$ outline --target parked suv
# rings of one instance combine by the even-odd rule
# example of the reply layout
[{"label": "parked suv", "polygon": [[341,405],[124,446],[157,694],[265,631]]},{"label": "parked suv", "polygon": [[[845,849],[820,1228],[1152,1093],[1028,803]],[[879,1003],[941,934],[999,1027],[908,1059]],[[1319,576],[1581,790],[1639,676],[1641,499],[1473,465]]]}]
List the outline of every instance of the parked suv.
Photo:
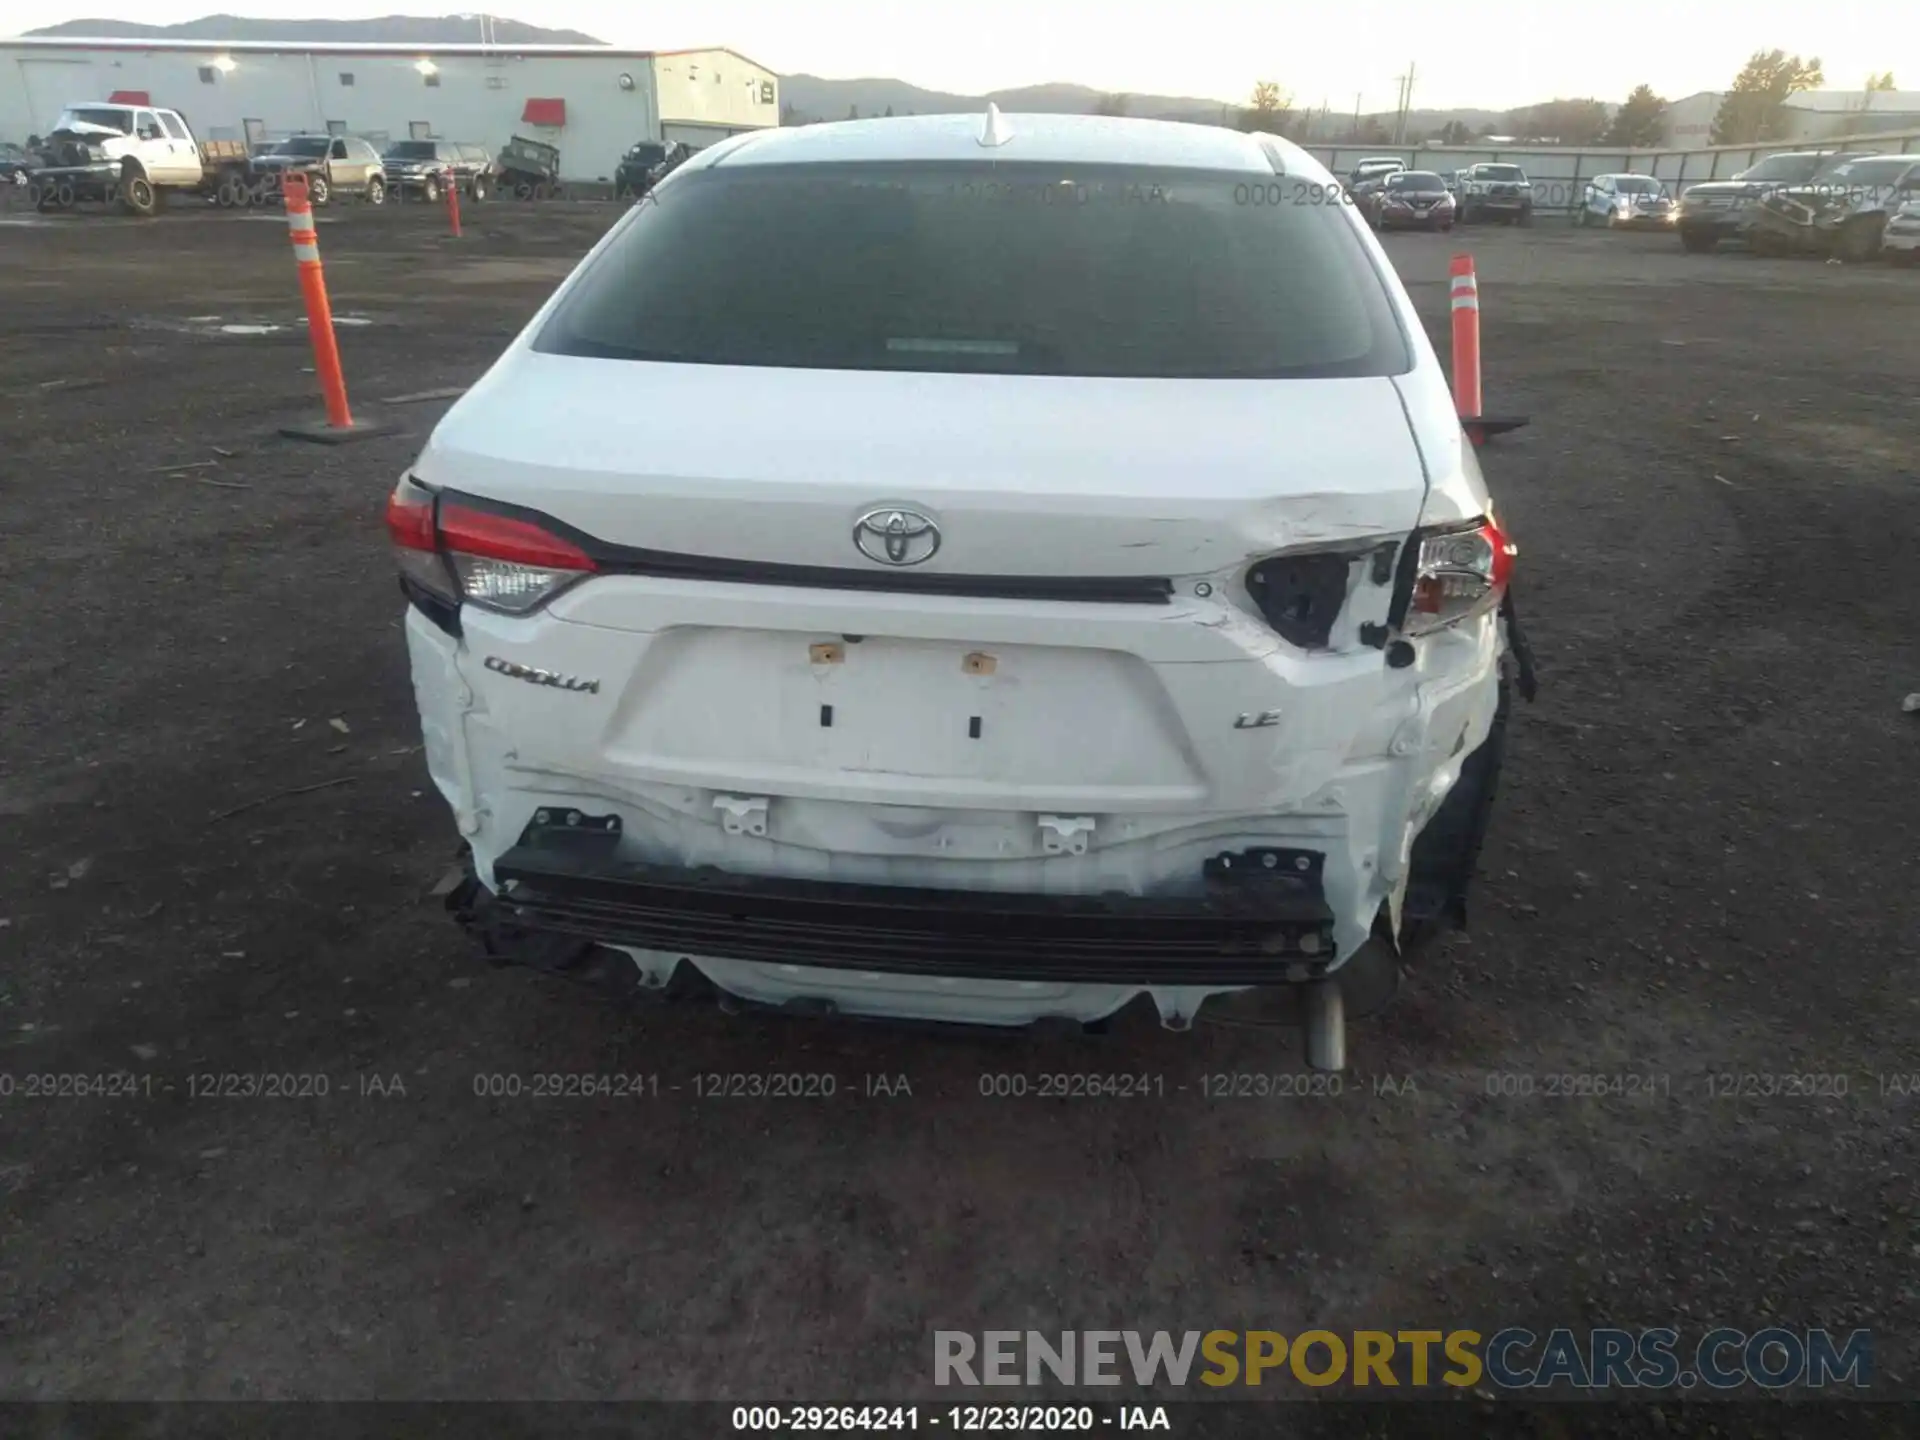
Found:
[{"label": "parked suv", "polygon": [[475,200],[484,200],[491,191],[494,156],[484,146],[441,140],[410,140],[391,143],[381,158],[389,187],[401,195],[416,195],[430,202],[441,199],[449,173],[463,194]]},{"label": "parked suv", "polygon": [[1712,251],[1725,239],[1747,240],[1759,202],[1781,188],[1817,182],[1824,171],[1861,157],[1861,152],[1817,151],[1776,152],[1726,180],[1707,181],[1688,186],[1681,196],[1677,227],[1682,244],[1690,252]]},{"label": "parked suv", "polygon": [[629,148],[616,170],[614,181],[615,199],[644,196],[662,179],[691,156],[692,150],[683,142],[641,141]]},{"label": "parked suv", "polygon": [[1488,495],[1419,313],[1353,207],[1246,203],[1247,194],[1336,182],[1308,153],[1277,137],[1119,117],[990,114],[983,123],[946,115],[754,131],[702,150],[623,216],[432,434],[388,502],[427,767],[467,843],[450,907],[496,959],[588,974],[612,962],[648,990],[704,981],[747,1003],[997,1025],[1096,1022],[1137,999],[1181,1030],[1210,996],[1261,985],[1305,990],[1310,1063],[1338,1068],[1343,1010],[1385,1001],[1403,944],[1460,915],[1500,767],[1515,549]]},{"label": "parked suv", "polygon": [[286,174],[298,172],[306,176],[311,203],[322,206],[338,195],[358,195],[375,206],[385,201],[388,183],[381,157],[371,144],[357,137],[310,134],[293,136],[255,154],[251,163],[263,199],[277,193]]},{"label": "parked suv", "polygon": [[1577,226],[1603,225],[1612,228],[1638,228],[1671,229],[1676,222],[1677,210],[1661,182],[1655,177],[1627,172],[1596,176],[1586,183],[1574,218]]},{"label": "parked suv", "polygon": [[1531,183],[1520,166],[1506,163],[1477,163],[1456,173],[1456,199],[1462,224],[1490,218],[1526,226],[1532,225],[1534,204]]},{"label": "parked suv", "polygon": [[1819,177],[1808,185],[1783,187],[1772,192],[1756,205],[1748,242],[1756,253],[1807,253],[1836,257],[1851,263],[1863,263],[1879,257],[1890,214],[1920,189],[1920,156],[1905,154],[1856,156],[1822,170]]}]

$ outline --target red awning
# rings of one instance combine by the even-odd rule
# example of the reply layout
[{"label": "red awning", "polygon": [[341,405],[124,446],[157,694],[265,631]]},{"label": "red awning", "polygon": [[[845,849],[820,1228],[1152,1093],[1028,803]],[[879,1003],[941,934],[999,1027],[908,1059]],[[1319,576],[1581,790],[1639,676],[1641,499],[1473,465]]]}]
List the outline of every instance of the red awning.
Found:
[{"label": "red awning", "polygon": [[115,90],[110,96],[109,103],[122,105],[151,106],[149,91],[141,90]]},{"label": "red awning", "polygon": [[529,98],[525,103],[522,119],[524,123],[542,126],[562,127],[566,124],[564,98]]}]

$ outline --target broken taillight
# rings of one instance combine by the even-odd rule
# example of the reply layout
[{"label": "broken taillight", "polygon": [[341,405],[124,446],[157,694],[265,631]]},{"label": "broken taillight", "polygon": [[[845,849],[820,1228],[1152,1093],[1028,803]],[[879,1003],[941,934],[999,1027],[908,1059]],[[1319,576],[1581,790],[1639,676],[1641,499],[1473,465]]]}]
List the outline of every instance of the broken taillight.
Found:
[{"label": "broken taillight", "polygon": [[583,549],[534,521],[480,509],[434,495],[409,477],[403,478],[388,501],[387,522],[403,578],[445,603],[468,603],[508,614],[528,614],[597,568]]},{"label": "broken taillight", "polygon": [[459,598],[457,586],[444,558],[439,553],[434,514],[437,497],[404,476],[388,499],[386,521],[405,589],[423,591],[427,600],[456,608]]},{"label": "broken taillight", "polygon": [[1491,515],[1463,526],[1419,532],[1411,596],[1401,630],[1410,636],[1432,633],[1497,608],[1506,590],[1518,549]]}]

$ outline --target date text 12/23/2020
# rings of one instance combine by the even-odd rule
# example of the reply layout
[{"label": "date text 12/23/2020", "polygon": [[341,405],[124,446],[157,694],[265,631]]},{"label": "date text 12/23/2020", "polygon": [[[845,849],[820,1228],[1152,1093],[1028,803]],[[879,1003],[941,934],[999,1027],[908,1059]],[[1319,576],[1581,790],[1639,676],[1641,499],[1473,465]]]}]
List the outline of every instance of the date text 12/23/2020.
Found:
[{"label": "date text 12/23/2020", "polygon": [[1166,1406],[1128,1404],[1012,1405],[979,1404],[932,1407],[908,1405],[778,1405],[733,1407],[731,1421],[734,1432],[903,1434],[921,1431],[967,1433],[1082,1433],[1106,1430],[1132,1431],[1137,1430],[1172,1431]]}]

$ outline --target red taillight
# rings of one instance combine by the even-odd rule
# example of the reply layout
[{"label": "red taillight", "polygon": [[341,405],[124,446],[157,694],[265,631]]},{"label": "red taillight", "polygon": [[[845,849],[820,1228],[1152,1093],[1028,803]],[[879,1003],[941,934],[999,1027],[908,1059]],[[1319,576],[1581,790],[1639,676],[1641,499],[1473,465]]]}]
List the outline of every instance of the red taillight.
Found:
[{"label": "red taillight", "polygon": [[388,501],[387,524],[405,577],[452,603],[466,602],[510,614],[527,614],[597,568],[593,560],[580,547],[533,521],[500,515],[450,502],[436,503],[434,496],[409,478],[402,481]]},{"label": "red taillight", "polygon": [[1504,592],[1509,582],[1517,557],[1517,545],[1492,518],[1488,517],[1482,528],[1494,548],[1493,585],[1497,591]]},{"label": "red taillight", "polygon": [[592,559],[581,549],[531,522],[470,509],[456,504],[442,505],[439,520],[441,543],[449,551],[538,568],[588,573],[595,568]]},{"label": "red taillight", "polygon": [[434,525],[435,496],[408,478],[403,478],[389,498],[385,516],[389,536],[395,548],[398,566],[404,581],[441,603],[457,607],[459,598],[455,581],[438,549]]},{"label": "red taillight", "polygon": [[386,513],[386,522],[390,537],[395,546],[405,549],[432,552],[438,548],[434,534],[433,503],[430,495],[423,500],[409,499],[404,492],[415,487],[404,481],[389,498]]},{"label": "red taillight", "polygon": [[1414,636],[1442,629],[1497,608],[1508,585],[1518,548],[1490,516],[1469,525],[1425,532],[1417,537],[1418,548],[1413,589],[1403,630]]}]

